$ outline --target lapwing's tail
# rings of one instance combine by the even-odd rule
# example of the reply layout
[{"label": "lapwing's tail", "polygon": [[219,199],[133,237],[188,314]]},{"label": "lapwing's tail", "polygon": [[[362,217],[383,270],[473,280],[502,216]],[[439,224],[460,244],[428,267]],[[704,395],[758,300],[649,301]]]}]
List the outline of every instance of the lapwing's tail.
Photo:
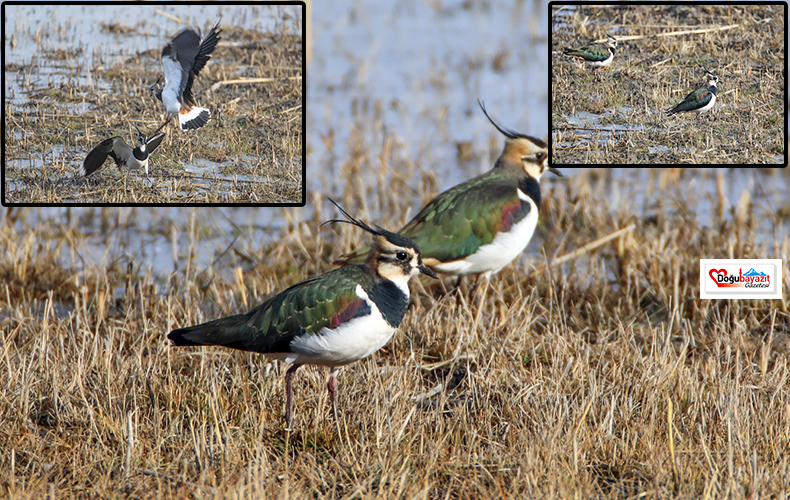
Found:
[{"label": "lapwing's tail", "polygon": [[247,316],[242,314],[219,319],[202,324],[178,329],[172,331],[168,334],[167,338],[171,341],[173,346],[186,346],[219,345],[230,347],[235,347],[244,335],[243,331]]},{"label": "lapwing's tail", "polygon": [[188,109],[182,106],[178,113],[179,126],[181,130],[194,130],[203,127],[209,120],[211,116],[211,113],[208,109],[195,106]]}]

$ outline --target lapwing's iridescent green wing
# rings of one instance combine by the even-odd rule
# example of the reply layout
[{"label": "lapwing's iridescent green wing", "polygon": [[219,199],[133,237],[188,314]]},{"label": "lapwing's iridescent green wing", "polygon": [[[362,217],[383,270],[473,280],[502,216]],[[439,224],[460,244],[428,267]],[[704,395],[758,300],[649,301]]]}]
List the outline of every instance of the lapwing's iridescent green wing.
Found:
[{"label": "lapwing's iridescent green wing", "polygon": [[356,317],[370,314],[371,310],[367,303],[355,294],[358,284],[364,285],[372,279],[363,267],[355,266],[346,266],[290,287],[247,313],[223,318],[199,325],[175,330],[167,336],[178,345],[193,345],[212,344],[262,353],[290,352],[289,345],[296,335],[315,334],[325,328],[334,328]]},{"label": "lapwing's iridescent green wing", "polygon": [[675,113],[683,111],[692,111],[703,107],[709,103],[714,95],[708,87],[704,87],[693,92],[686,96],[683,101],[675,106],[669,113]]},{"label": "lapwing's iridescent green wing", "polygon": [[592,43],[582,48],[576,49],[569,49],[564,52],[566,55],[578,57],[590,62],[601,62],[610,57],[609,47],[605,44],[601,43]]},{"label": "lapwing's iridescent green wing", "polygon": [[512,226],[523,219],[530,211],[530,203],[518,197],[519,179],[515,173],[500,169],[493,169],[487,173],[458,185],[443,193],[423,208],[399,233],[411,239],[419,245],[423,259],[433,258],[445,263],[463,258],[476,252],[479,247],[492,242],[497,233],[509,231]]}]

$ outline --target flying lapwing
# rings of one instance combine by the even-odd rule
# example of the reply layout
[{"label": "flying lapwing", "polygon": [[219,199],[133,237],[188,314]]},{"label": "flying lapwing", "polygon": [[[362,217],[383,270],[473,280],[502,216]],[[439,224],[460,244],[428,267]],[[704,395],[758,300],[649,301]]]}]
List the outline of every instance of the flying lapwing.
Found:
[{"label": "flying lapwing", "polygon": [[201,43],[199,33],[191,29],[186,29],[179,34],[162,49],[161,62],[165,80],[164,86],[159,88],[160,79],[151,87],[151,93],[165,105],[167,114],[166,120],[157,131],[161,130],[174,116],[178,115],[178,123],[181,130],[191,130],[199,128],[205,125],[211,117],[211,113],[208,109],[197,106],[192,90],[194,80],[210,58],[220,38],[219,20],[211,29]]}]

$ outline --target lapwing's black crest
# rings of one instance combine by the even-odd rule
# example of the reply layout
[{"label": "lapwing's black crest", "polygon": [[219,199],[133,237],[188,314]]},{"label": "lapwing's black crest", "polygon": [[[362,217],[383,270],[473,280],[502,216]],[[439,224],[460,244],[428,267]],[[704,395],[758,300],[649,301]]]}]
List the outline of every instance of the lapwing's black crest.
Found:
[{"label": "lapwing's black crest", "polygon": [[530,141],[541,148],[547,148],[547,144],[542,140],[538,138],[524,134],[520,132],[500,126],[497,122],[492,119],[486,110],[484,102],[478,99],[478,104],[486,117],[495,128],[509,139],[525,139]]}]

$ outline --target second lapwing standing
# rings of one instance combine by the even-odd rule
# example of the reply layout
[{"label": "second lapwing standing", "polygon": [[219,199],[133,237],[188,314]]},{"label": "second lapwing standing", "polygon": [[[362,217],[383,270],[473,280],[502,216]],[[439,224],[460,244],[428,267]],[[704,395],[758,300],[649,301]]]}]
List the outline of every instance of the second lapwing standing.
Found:
[{"label": "second lapwing standing", "polygon": [[612,62],[617,49],[618,41],[613,37],[607,34],[607,40],[603,42],[593,42],[583,47],[576,49],[565,49],[564,54],[581,60],[593,68],[597,79],[600,80],[600,68],[609,66]]},{"label": "second lapwing standing", "polygon": [[347,220],[333,220],[328,222],[347,222],[373,235],[374,243],[364,263],[340,268],[292,286],[248,312],[169,332],[168,339],[176,346],[216,345],[264,354],[292,364],[286,373],[286,424],[291,427],[293,416],[293,397],[292,380],[297,369],[304,363],[331,367],[328,386],[333,418],[337,418],[337,372],[340,367],[369,356],[387,344],[400,324],[409,304],[409,278],[421,273],[437,278],[434,272],[423,265],[419,247],[409,239],[381,228],[374,228],[353,218],[338,206]]},{"label": "second lapwing standing", "polygon": [[79,176],[87,176],[98,170],[105,162],[108,157],[112,158],[118,167],[126,173],[133,170],[143,170],[148,176],[148,161],[150,156],[163,140],[165,133],[156,133],[150,137],[146,137],[136,126],[138,143],[136,147],[132,148],[119,136],[112,137],[104,140],[89,152],[78,172]]},{"label": "second lapwing standing", "polygon": [[[424,263],[435,271],[459,277],[458,284],[465,275],[477,275],[478,279],[472,292],[476,290],[480,276],[487,278],[517,257],[527,246],[537,225],[541,201],[540,178],[547,170],[562,177],[559,170],[549,166],[547,144],[540,139],[502,127],[489,116],[483,103],[479,103],[484,114],[495,128],[506,137],[504,149],[491,170],[439,194],[417,213],[418,214],[397,233],[414,241],[421,249]],[[364,247],[342,257],[336,263],[340,264],[361,262],[369,247]]]},{"label": "second lapwing standing", "polygon": [[220,38],[219,20],[211,29],[201,43],[200,35],[194,30],[188,29],[181,32],[162,49],[161,62],[165,80],[164,87],[158,88],[159,80],[151,88],[151,93],[166,106],[166,120],[157,131],[161,130],[174,116],[178,116],[178,124],[181,130],[197,129],[205,125],[211,117],[211,112],[206,108],[198,107],[192,92],[192,87],[194,80],[210,58]]},{"label": "second lapwing standing", "polygon": [[718,76],[703,68],[706,73],[706,85],[688,94],[682,101],[666,112],[668,116],[681,112],[692,112],[696,113],[695,120],[698,120],[700,114],[709,110],[713,107],[717,99],[717,84],[721,81]]}]

